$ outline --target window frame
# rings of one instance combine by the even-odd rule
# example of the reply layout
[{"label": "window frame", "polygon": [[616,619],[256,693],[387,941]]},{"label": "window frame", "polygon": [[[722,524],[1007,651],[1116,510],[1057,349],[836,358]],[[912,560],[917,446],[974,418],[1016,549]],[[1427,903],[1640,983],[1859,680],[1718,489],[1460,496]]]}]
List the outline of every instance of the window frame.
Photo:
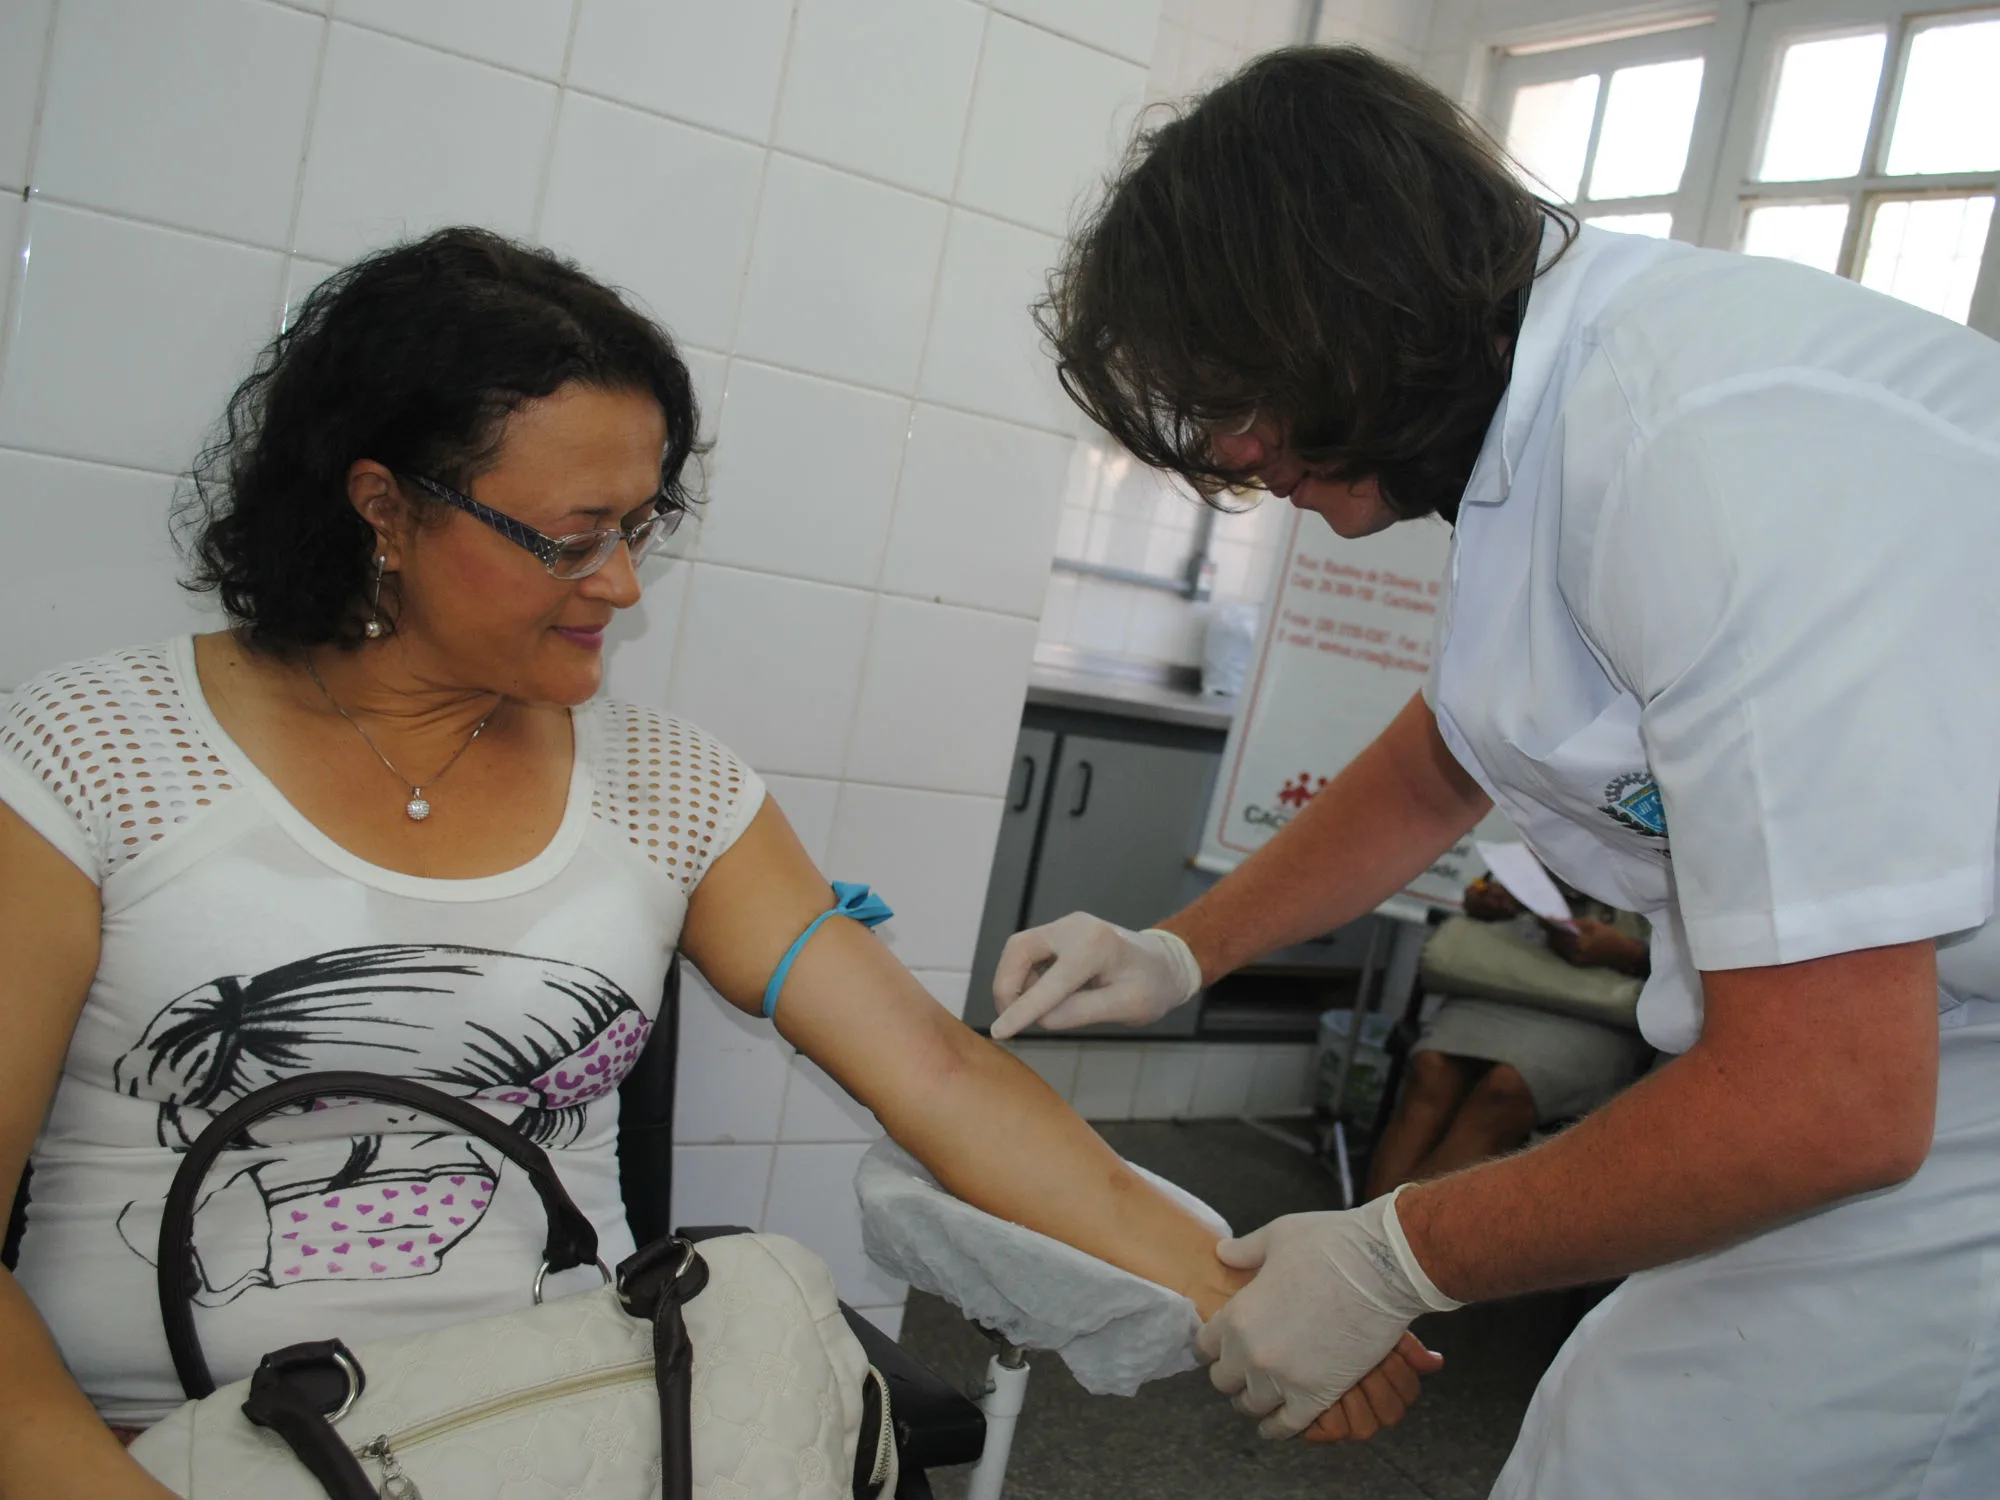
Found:
[{"label": "window frame", "polygon": [[[1762,0],[1752,5],[1701,243],[1725,249],[1739,248],[1749,210],[1760,203],[1845,202],[1848,206],[1838,273],[1857,280],[1876,211],[1884,201],[1988,193],[2000,204],[2000,166],[1982,172],[1890,175],[1885,169],[1889,137],[1901,99],[1912,39],[1917,32],[1958,17],[2000,20],[2000,8],[1990,4],[1958,4],[1945,0]],[[1877,30],[1887,31],[1883,65],[1859,169],[1850,177],[1767,183],[1753,176],[1769,126],[1769,113],[1785,48],[1795,41]],[[2000,337],[2000,216],[1988,233],[1966,324],[1991,336]]]},{"label": "window frame", "polygon": [[[1698,169],[1697,152],[1701,122],[1718,84],[1713,57],[1714,22],[1697,22],[1567,47],[1503,52],[1495,57],[1491,75],[1491,96],[1496,103],[1491,128],[1504,143],[1516,90],[1595,73],[1600,79],[1577,198],[1571,205],[1582,219],[1610,214],[1671,213],[1673,237],[1690,238],[1701,222],[1709,194],[1706,178]],[[1621,69],[1695,58],[1703,59],[1703,79],[1681,184],[1675,193],[1593,200],[1588,194],[1610,96],[1612,76]]]},{"label": "window frame", "polygon": [[[1577,202],[1579,216],[1675,207],[1672,237],[1714,248],[1738,249],[1750,201],[1848,203],[1840,264],[1845,275],[1856,271],[1877,206],[1882,200],[1992,192],[1997,201],[1966,323],[1991,337],[2000,338],[2000,171],[1890,176],[1882,171],[1913,32],[1951,17],[2000,16],[2000,5],[1949,0],[1716,0],[1704,6],[1643,5],[1614,8],[1481,36],[1471,58],[1463,97],[1469,108],[1503,141],[1515,88],[1595,72],[1603,76],[1582,191],[1586,189],[1612,73],[1619,67],[1703,53],[1704,76],[1680,192],[1671,198]],[[1785,44],[1804,35],[1828,35],[1883,27],[1890,34],[1860,174],[1851,178],[1780,184],[1755,181],[1751,166],[1760,153]],[[1705,32],[1705,49],[1688,43]]]}]

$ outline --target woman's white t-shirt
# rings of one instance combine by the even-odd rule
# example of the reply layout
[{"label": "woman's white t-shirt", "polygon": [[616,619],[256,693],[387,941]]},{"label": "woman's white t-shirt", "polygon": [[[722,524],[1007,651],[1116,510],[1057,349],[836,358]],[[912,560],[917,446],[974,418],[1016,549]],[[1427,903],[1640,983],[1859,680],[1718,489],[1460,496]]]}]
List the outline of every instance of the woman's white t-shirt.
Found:
[{"label": "woman's white t-shirt", "polygon": [[[574,711],[574,767],[562,824],[542,853],[506,874],[457,881],[410,877],[362,862],[310,825],[232,744],[203,701],[190,638],[55,669],[18,688],[0,714],[0,797],[101,888],[102,952],[33,1161],[31,1201],[18,1274],[81,1386],[111,1422],[147,1424],[183,1401],[160,1325],[153,1269],[162,1202],[182,1152],[214,1114],[262,1085],[312,1070],[353,1069],[397,1075],[476,1102],[549,1150],[569,1194],[596,1225],[607,1264],[629,1252],[616,1164],[617,1085],[646,1040],[692,889],[762,805],[759,778],[699,730],[641,707],[602,698]],[[197,1210],[197,1328],[218,1381],[242,1378],[269,1349],[335,1335],[352,1342],[524,1306],[546,1234],[541,1207],[522,1174],[485,1145],[396,1108],[338,1103],[267,1120],[211,1170]]]}]

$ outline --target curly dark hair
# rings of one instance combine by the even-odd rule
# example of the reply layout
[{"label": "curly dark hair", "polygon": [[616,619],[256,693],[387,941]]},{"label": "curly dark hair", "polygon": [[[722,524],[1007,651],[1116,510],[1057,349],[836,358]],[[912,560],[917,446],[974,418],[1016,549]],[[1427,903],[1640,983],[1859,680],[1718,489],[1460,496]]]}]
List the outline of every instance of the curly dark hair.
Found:
[{"label": "curly dark hair", "polygon": [[568,384],[651,393],[665,415],[668,439],[660,467],[663,504],[684,508],[692,503],[684,471],[698,452],[698,411],[689,372],[667,333],[565,259],[481,229],[457,227],[372,254],[320,282],[234,392],[217,435],[198,458],[175,510],[175,530],[192,562],[186,588],[216,594],[250,646],[279,653],[362,638],[358,603],[371,577],[372,531],[347,500],[346,477],[354,461],[370,458],[398,474],[422,474],[463,490],[496,459],[508,415]]},{"label": "curly dark hair", "polygon": [[1545,223],[1553,218],[1573,242],[1575,218],[1529,191],[1511,172],[1499,147],[1443,94],[1420,78],[1358,47],[1287,48],[1256,59],[1181,114],[1139,135],[1102,203],[1069,243],[1036,318],[1055,349],[1062,383],[1077,405],[1145,464],[1179,473],[1209,498],[1252,477],[1219,464],[1209,451],[1207,427],[1259,413],[1280,422],[1293,449],[1311,472],[1347,479],[1377,476],[1385,501],[1406,518],[1437,512],[1451,520],[1509,376],[1506,338],[1514,332],[1521,292],[1536,277]]}]

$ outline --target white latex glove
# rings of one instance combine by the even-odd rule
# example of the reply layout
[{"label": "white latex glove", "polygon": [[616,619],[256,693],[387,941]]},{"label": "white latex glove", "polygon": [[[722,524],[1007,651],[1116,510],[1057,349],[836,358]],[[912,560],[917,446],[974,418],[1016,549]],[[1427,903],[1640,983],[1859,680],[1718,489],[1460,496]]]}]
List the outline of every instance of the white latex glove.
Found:
[{"label": "white latex glove", "polygon": [[1201,985],[1200,967],[1184,941],[1161,928],[1134,932],[1078,911],[1046,925],[1015,934],[1006,944],[995,970],[993,992],[998,1015],[990,1031],[995,1040],[1005,1040],[1037,1021],[1055,1030],[1109,1021],[1143,1026],[1193,997]]},{"label": "white latex glove", "polygon": [[1245,1237],[1220,1241],[1216,1253],[1226,1264],[1258,1274],[1205,1324],[1198,1340],[1203,1354],[1214,1360],[1210,1379],[1244,1413],[1263,1418],[1258,1431],[1267,1438],[1290,1437],[1305,1429],[1383,1359],[1416,1315],[1463,1305],[1440,1292],[1413,1255],[1394,1211],[1402,1187],[1355,1210],[1286,1215]]}]

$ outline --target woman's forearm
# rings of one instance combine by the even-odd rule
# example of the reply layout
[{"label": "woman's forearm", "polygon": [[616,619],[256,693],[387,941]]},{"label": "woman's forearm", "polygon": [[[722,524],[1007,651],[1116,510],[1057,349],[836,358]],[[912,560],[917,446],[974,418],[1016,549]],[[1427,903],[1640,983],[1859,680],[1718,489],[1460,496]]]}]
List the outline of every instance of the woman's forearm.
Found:
[{"label": "woman's forearm", "polygon": [[1405,886],[1469,830],[1491,808],[1490,800],[1450,754],[1426,703],[1414,697],[1388,728],[1262,848],[1195,902],[1159,924],[1188,942],[1207,983],[1277,948],[1329,932],[1360,917]]},{"label": "woman's forearm", "polygon": [[[850,923],[834,923],[815,938],[787,986],[797,986],[801,1004],[778,1017],[784,1034],[876,1115],[890,1135],[958,1198],[1190,1296],[1206,1318],[1246,1279],[1215,1259],[1216,1233],[1144,1182],[1033,1070],[954,1019],[923,991],[878,940]],[[868,1015],[864,1025],[843,1018],[857,1002]]]},{"label": "woman's forearm", "polygon": [[133,1461],[97,1414],[65,1368],[42,1320],[11,1274],[0,1269],[0,1500],[171,1500],[171,1493]]},{"label": "woman's forearm", "polygon": [[1933,1129],[1937,1045],[1934,956],[1928,943],[1849,954],[1798,965],[1708,975],[1705,1035],[1693,1050],[1643,1079],[1570,1130],[1539,1147],[1405,1190],[1396,1211],[1417,1259],[1445,1293],[1468,1302],[1604,1280],[1726,1246],[1790,1218],[1904,1179],[1922,1164]]}]

